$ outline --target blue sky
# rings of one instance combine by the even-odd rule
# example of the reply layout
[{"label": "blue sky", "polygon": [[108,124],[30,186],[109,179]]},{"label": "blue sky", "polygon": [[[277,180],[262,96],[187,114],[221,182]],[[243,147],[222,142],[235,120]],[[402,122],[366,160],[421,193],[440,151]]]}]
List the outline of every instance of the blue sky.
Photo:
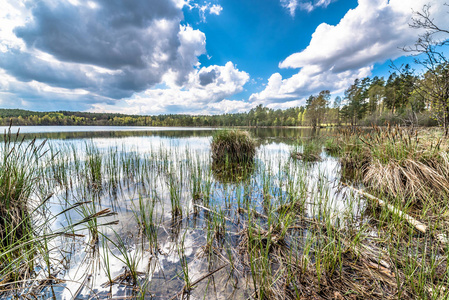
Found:
[{"label": "blue sky", "polygon": [[449,25],[444,0],[211,0],[203,1],[189,0],[2,0],[0,4],[0,107],[45,111],[52,110],[76,110],[98,112],[117,112],[133,114],[164,114],[168,113],[211,114],[246,111],[260,104],[273,108],[285,108],[304,104],[305,98],[324,89],[329,89],[333,96],[340,95],[357,78],[368,76],[389,76],[390,59],[398,65],[412,61],[399,48],[413,44],[420,32],[408,26],[414,11],[421,10],[424,4],[431,4],[432,18],[446,29]]}]

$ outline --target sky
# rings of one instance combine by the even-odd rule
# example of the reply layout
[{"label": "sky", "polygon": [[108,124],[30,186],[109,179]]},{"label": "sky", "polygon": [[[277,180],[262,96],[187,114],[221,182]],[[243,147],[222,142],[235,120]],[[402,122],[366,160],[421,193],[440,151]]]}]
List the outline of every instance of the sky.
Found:
[{"label": "sky", "polygon": [[342,94],[356,78],[371,76],[389,76],[392,62],[398,66],[414,61],[401,48],[413,45],[421,31],[409,26],[415,11],[421,11],[424,5],[431,4],[430,13],[435,22],[445,28],[449,28],[448,8],[442,0],[197,0],[0,0],[0,108],[16,108],[39,111],[57,111],[61,110],[151,115],[166,114],[214,114],[244,112],[260,104],[275,109],[305,105],[306,98],[323,90],[330,90],[332,97]]}]

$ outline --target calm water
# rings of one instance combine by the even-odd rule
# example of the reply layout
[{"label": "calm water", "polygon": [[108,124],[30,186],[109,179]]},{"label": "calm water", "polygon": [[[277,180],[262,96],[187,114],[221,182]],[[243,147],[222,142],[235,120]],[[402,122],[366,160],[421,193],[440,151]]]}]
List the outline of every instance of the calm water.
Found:
[{"label": "calm water", "polygon": [[[118,138],[123,137],[147,137],[156,136],[176,138],[179,137],[210,137],[217,128],[191,127],[144,127],[110,126],[19,126],[11,126],[11,133],[15,133],[19,132],[29,138],[35,137],[49,139],[80,139],[102,137]],[[329,130],[323,129],[320,130],[290,128],[261,128],[259,129],[248,129],[255,137],[268,140],[279,139],[291,140],[303,137],[307,137],[319,135]],[[10,128],[7,126],[0,126],[1,132],[5,132]]]},{"label": "calm water", "polygon": [[[116,241],[119,235],[125,242],[128,255],[134,259],[138,270],[143,273],[153,296],[164,299],[171,299],[183,286],[180,274],[179,241],[183,242],[192,280],[205,274],[210,266],[205,259],[198,259],[198,253],[205,241],[204,232],[204,215],[197,218],[190,217],[196,209],[192,199],[192,173],[194,169],[202,169],[202,181],[209,185],[210,193],[209,207],[226,210],[237,207],[242,195],[249,196],[256,207],[262,207],[262,188],[267,186],[273,199],[279,199],[288,194],[286,182],[305,177],[309,186],[307,190],[310,195],[307,213],[312,216],[316,215],[315,206],[324,194],[333,201],[325,204],[332,206],[336,215],[347,208],[347,203],[337,187],[339,180],[339,160],[321,152],[322,161],[314,164],[290,161],[290,152],[298,140],[307,140],[320,136],[332,135],[331,131],[322,130],[318,132],[308,129],[250,129],[251,135],[256,138],[258,146],[255,171],[242,175],[242,181],[227,181],[218,173],[211,172],[210,141],[216,129],[210,128],[101,127],[87,127],[29,126],[20,128],[20,132],[28,140],[36,138],[38,142],[46,141],[59,164],[65,166],[65,182],[71,188],[59,188],[51,201],[49,210],[55,215],[71,204],[84,201],[97,203],[96,210],[109,208],[117,214],[102,220],[103,224],[119,220],[118,224],[107,226],[101,229],[104,235]],[[105,247],[101,242],[93,253],[90,249],[87,230],[81,230],[85,238],[56,240],[54,246],[61,251],[54,256],[67,260],[65,266],[57,271],[57,276],[65,282],[54,287],[54,294],[61,299],[88,299],[95,297],[104,298],[109,293],[117,297],[132,295],[132,288],[122,284],[115,284],[110,288],[105,286],[106,279],[104,262],[106,254],[112,278],[120,276],[126,269],[123,256],[116,246]],[[155,215],[162,225],[158,230],[159,256],[147,251],[146,242],[140,239],[136,213],[141,197],[158,198],[158,203],[155,208]],[[229,274],[224,270],[214,275],[217,285],[214,291],[209,289],[206,281],[195,288],[192,298],[225,299],[232,294],[234,298],[246,298],[250,295],[247,284],[243,281],[233,287],[225,284]],[[74,155],[81,161],[89,160],[94,148],[102,162],[102,181],[105,187],[103,193],[91,193],[77,177]],[[166,173],[175,174],[183,213],[183,218],[175,233],[170,225],[171,207],[170,180]],[[119,155],[118,162],[128,159],[135,175],[127,175],[127,167],[118,167],[116,172],[121,174],[119,188],[109,188],[115,173],[108,163],[114,155]],[[55,231],[84,216],[80,210],[73,210],[58,217],[50,226]],[[322,180],[326,180],[326,189],[320,190]],[[138,174],[141,178],[128,178]],[[11,132],[17,132],[17,128],[13,127]],[[242,191],[250,189],[247,195]],[[267,180],[265,174],[271,174]],[[352,207],[357,211],[361,207]]]}]

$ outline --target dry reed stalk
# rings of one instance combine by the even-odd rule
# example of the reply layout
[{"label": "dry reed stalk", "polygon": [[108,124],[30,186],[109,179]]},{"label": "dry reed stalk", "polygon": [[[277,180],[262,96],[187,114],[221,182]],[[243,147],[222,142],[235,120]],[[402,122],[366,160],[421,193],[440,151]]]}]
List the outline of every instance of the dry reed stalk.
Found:
[{"label": "dry reed stalk", "polygon": [[363,179],[364,184],[376,190],[384,191],[394,197],[412,198],[414,203],[418,203],[421,201],[438,200],[435,198],[442,198],[449,194],[449,173],[447,173],[449,164],[435,162],[431,164],[438,166],[437,169],[427,163],[411,159],[407,159],[402,162],[391,161],[387,164],[383,163],[378,160],[373,160],[366,169]]}]

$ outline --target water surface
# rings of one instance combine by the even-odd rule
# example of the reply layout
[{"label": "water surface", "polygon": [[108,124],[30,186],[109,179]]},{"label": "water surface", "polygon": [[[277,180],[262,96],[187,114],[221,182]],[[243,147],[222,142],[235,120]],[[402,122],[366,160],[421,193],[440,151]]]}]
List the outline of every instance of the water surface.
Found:
[{"label": "water surface", "polygon": [[[214,215],[209,210],[223,213],[222,220],[229,231],[228,247],[237,247],[239,240],[233,236],[242,228],[235,222],[241,217],[235,212],[242,206],[253,207],[263,214],[268,201],[274,205],[281,205],[298,196],[305,204],[304,214],[312,218],[320,218],[323,206],[330,207],[336,216],[348,209],[348,203],[338,188],[339,176],[339,160],[321,151],[322,161],[315,163],[294,162],[290,157],[290,152],[299,139],[305,141],[332,134],[332,131],[290,128],[249,129],[258,145],[254,166],[230,179],[212,168],[210,144],[215,128],[188,128],[56,126],[30,126],[19,129],[27,140],[36,138],[38,143],[46,141],[51,161],[47,171],[54,182],[45,186],[55,192],[48,209],[55,215],[74,204],[84,202],[90,203],[60,215],[48,225],[55,232],[89,215],[105,209],[116,213],[98,221],[100,236],[92,243],[92,233],[86,225],[78,233],[84,237],[65,237],[54,240],[54,260],[62,259],[67,263],[56,268],[55,275],[63,281],[44,295],[65,299],[87,299],[111,295],[118,297],[135,295],[133,287],[118,279],[110,287],[106,285],[108,276],[118,278],[130,270],[125,261],[131,260],[140,274],[138,286],[148,288],[148,297],[171,299],[184,287],[182,260],[187,262],[190,280],[194,281],[220,265],[220,260],[213,262],[201,255],[207,239],[207,229]],[[244,274],[230,285],[228,267],[198,285],[191,294],[192,298],[220,299],[233,298],[248,298],[252,292]],[[151,250],[152,245],[139,224],[141,218],[147,218],[149,209],[154,210],[151,217],[156,226],[157,248]],[[177,222],[173,221],[173,200],[178,200],[183,214]],[[349,207],[356,215],[362,208],[357,205]],[[197,187],[202,193],[194,194]]]}]

